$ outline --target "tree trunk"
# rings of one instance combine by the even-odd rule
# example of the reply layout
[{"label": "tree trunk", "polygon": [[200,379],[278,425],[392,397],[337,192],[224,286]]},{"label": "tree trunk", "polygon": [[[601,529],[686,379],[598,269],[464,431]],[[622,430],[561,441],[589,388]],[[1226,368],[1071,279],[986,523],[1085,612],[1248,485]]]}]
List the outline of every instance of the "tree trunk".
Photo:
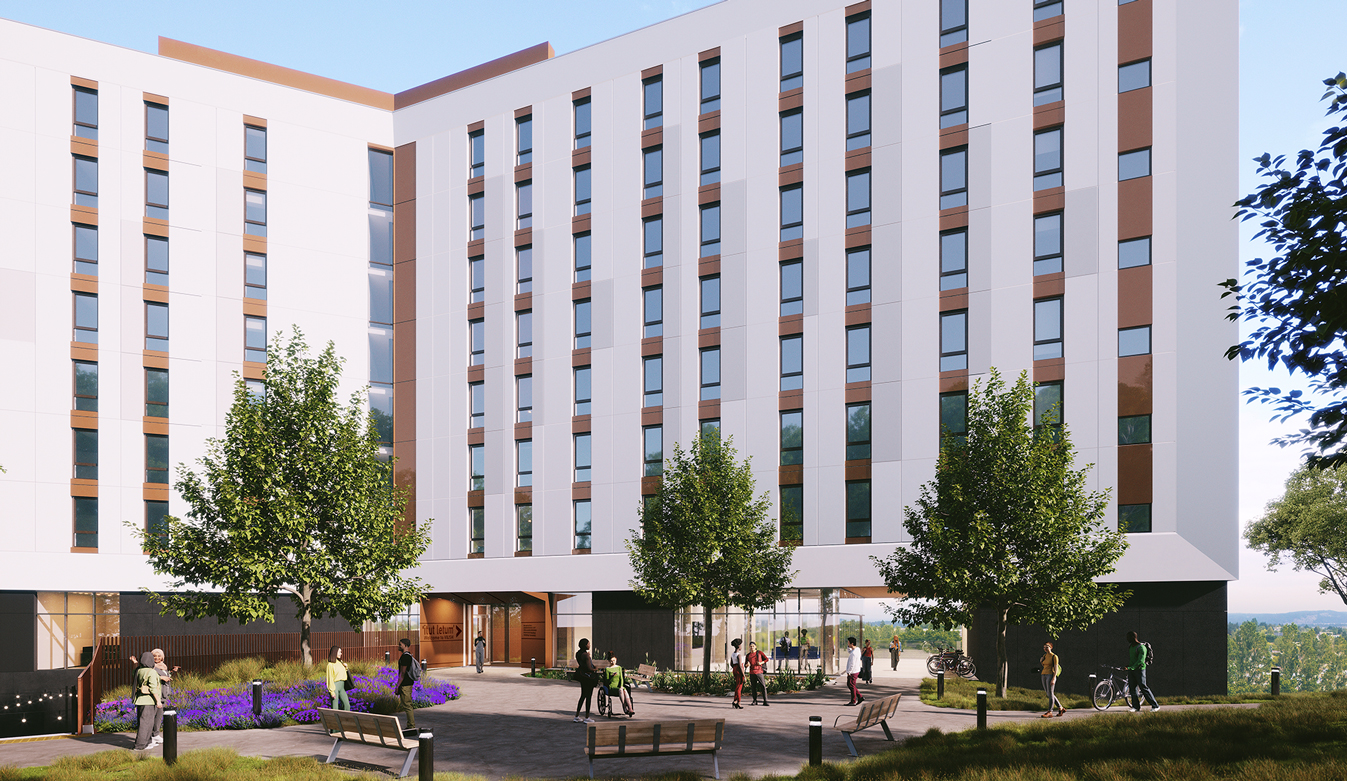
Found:
[{"label": "tree trunk", "polygon": [[997,696],[1003,699],[1006,695],[1008,672],[1008,663],[1006,645],[1006,637],[1008,613],[1008,608],[1003,607],[999,610],[997,618],[997,639],[996,643],[997,655],[997,675],[996,680]]},{"label": "tree trunk", "polygon": [[710,671],[712,656],[712,640],[713,634],[712,617],[712,608],[708,605],[703,605],[704,628],[703,649],[703,690],[709,690],[710,684]]},{"label": "tree trunk", "polygon": [[312,588],[306,584],[300,587],[303,610],[300,617],[300,659],[302,664],[306,666],[312,665],[311,642],[311,625],[312,621],[311,602]]}]

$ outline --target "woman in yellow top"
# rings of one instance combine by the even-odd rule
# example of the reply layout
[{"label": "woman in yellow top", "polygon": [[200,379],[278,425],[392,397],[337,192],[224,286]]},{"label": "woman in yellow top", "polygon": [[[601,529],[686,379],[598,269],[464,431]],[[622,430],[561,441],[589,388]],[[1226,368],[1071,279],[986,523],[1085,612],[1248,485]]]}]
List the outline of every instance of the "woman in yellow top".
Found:
[{"label": "woman in yellow top", "polygon": [[[1040,660],[1042,685],[1048,696],[1048,709],[1040,718],[1046,718],[1064,715],[1065,709],[1055,695],[1055,684],[1060,671],[1059,659],[1053,652],[1053,645],[1050,641],[1044,644],[1044,654]],[[1054,715],[1054,706],[1057,710]]]},{"label": "woman in yellow top", "polygon": [[604,684],[607,688],[607,694],[611,697],[619,697],[625,713],[630,716],[634,716],[634,709],[630,694],[625,687],[624,669],[617,662],[617,657],[611,652],[606,656],[609,664],[602,672]]},{"label": "woman in yellow top", "polygon": [[327,688],[333,699],[333,708],[340,710],[350,710],[350,706],[346,686],[349,679],[347,668],[341,660],[342,647],[334,645],[329,652],[326,674]]}]

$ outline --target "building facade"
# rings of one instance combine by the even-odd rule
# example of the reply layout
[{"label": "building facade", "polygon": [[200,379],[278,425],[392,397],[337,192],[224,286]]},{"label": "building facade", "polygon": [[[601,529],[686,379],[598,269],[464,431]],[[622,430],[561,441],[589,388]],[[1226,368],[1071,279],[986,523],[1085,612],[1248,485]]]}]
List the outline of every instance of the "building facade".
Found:
[{"label": "building facade", "polygon": [[[565,659],[582,633],[625,658],[679,664],[706,641],[720,654],[731,633],[810,633],[821,647],[852,599],[885,594],[871,561],[907,541],[901,513],[931,477],[943,430],[958,434],[968,385],[990,372],[1031,375],[1042,412],[1058,402],[1096,490],[1112,490],[1108,521],[1128,530],[1131,547],[1111,580],[1137,586],[1125,627],[1172,639],[1165,690],[1223,691],[1226,582],[1237,576],[1237,372],[1222,354],[1235,340],[1215,283],[1236,275],[1237,9],[1214,0],[870,0],[729,0],[559,57],[545,44],[392,96],[164,39],[156,56],[2,22],[0,216],[9,245],[0,260],[0,346],[14,371],[0,398],[3,523],[0,580],[10,623],[33,627],[33,652],[9,651],[3,669],[16,674],[78,665],[80,651],[118,625],[95,605],[157,584],[129,530],[185,509],[169,487],[168,464],[192,463],[233,402],[233,372],[260,384],[267,342],[298,324],[313,344],[336,342],[349,391],[367,383],[399,481],[413,489],[412,518],[432,524],[433,543],[416,572],[432,589],[419,608],[421,652],[435,664],[462,664],[479,629],[502,664]],[[711,430],[731,438],[772,500],[783,544],[796,545],[793,603],[749,622],[729,614],[712,629],[634,598],[624,545],[672,447]],[[1077,670],[1115,659],[1114,619],[1078,637]],[[990,648],[981,622],[969,630],[975,656]]]}]

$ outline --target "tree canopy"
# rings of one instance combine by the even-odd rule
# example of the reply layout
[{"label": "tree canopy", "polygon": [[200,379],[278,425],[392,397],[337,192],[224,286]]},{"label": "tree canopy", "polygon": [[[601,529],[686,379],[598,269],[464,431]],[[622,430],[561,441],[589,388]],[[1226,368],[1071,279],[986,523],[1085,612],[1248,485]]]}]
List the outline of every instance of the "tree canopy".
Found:
[{"label": "tree canopy", "polygon": [[171,578],[167,593],[148,593],[152,602],[189,620],[204,618],[275,621],[275,596],[284,593],[292,599],[301,627],[300,652],[303,663],[311,663],[309,641],[312,618],[338,614],[358,628],[367,619],[387,619],[421,597],[424,584],[401,574],[428,548],[429,532],[404,523],[405,490],[392,484],[391,463],[379,459],[379,438],[363,392],[356,392],[343,408],[336,397],[342,364],[331,341],[320,355],[312,358],[298,327],[292,336],[269,349],[264,395],[253,395],[241,379],[236,381],[224,439],[209,439],[197,473],[181,463],[175,488],[189,507],[186,518],[167,517],[161,527],[137,530],[155,572]]},{"label": "tree canopy", "polygon": [[1251,547],[1270,556],[1268,568],[1275,571],[1285,557],[1290,560],[1295,570],[1314,572],[1321,577],[1320,592],[1334,592],[1347,604],[1347,534],[1347,465],[1320,468],[1306,465],[1296,470],[1287,480],[1283,496],[1268,503],[1263,516],[1246,527],[1245,536]]},{"label": "tree canopy", "polygon": [[[1259,229],[1254,238],[1266,240],[1278,255],[1248,261],[1245,284],[1231,278],[1220,284],[1236,301],[1227,317],[1256,325],[1247,339],[1227,350],[1227,358],[1265,359],[1270,369],[1280,364],[1293,374],[1302,373],[1310,377],[1311,394],[1271,387],[1253,387],[1244,392],[1250,397],[1277,409],[1274,419],[1283,421],[1307,412],[1309,427],[1273,440],[1282,445],[1304,443],[1316,448],[1309,461],[1333,465],[1347,463],[1347,451],[1342,447],[1347,436],[1347,299],[1347,135],[1347,124],[1327,129],[1318,150],[1301,150],[1292,164],[1284,155],[1255,157],[1264,185],[1236,203],[1242,221],[1259,220]],[[1347,115],[1347,74],[1325,80],[1328,115]]]},{"label": "tree canopy", "polygon": [[884,558],[872,557],[890,591],[904,597],[886,609],[895,620],[907,625],[929,623],[945,629],[972,623],[977,609],[991,609],[997,616],[997,694],[1004,697],[1007,680],[1006,627],[1010,624],[1037,624],[1053,637],[1068,629],[1083,629],[1119,607],[1128,594],[1095,580],[1112,572],[1128,545],[1123,534],[1104,525],[1108,493],[1087,491],[1089,465],[1074,469],[1075,451],[1058,410],[1037,428],[1030,419],[1035,393],[1024,373],[1009,391],[994,367],[985,383],[975,382],[968,396],[965,440],[948,435],[937,460],[935,479],[923,486],[915,506],[904,507],[905,523],[911,542]]},{"label": "tree canopy", "polygon": [[676,442],[671,456],[667,458],[658,493],[644,501],[639,512],[640,526],[626,544],[634,576],[630,586],[644,598],[671,610],[701,605],[708,639],[703,644],[703,678],[710,681],[712,610],[732,606],[750,610],[770,607],[780,601],[794,573],[790,568],[794,547],[777,545],[776,527],[768,517],[770,502],[766,493],[755,499],[750,460],[739,461],[731,437],[722,443],[714,434],[696,438],[686,453]]}]

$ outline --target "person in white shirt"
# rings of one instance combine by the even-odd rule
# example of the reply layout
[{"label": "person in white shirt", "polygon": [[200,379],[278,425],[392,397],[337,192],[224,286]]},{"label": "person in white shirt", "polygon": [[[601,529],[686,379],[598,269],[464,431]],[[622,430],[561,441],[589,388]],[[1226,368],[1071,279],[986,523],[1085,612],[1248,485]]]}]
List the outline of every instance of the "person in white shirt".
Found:
[{"label": "person in white shirt", "polygon": [[847,678],[847,682],[851,695],[851,701],[847,706],[854,706],[864,701],[857,688],[856,682],[861,669],[861,652],[855,637],[848,637],[848,659],[845,671]]},{"label": "person in white shirt", "polygon": [[731,706],[736,709],[742,709],[741,699],[744,682],[743,659],[740,649],[742,643],[741,639],[737,638],[732,641],[733,650],[729,661],[734,677],[734,697]]}]

